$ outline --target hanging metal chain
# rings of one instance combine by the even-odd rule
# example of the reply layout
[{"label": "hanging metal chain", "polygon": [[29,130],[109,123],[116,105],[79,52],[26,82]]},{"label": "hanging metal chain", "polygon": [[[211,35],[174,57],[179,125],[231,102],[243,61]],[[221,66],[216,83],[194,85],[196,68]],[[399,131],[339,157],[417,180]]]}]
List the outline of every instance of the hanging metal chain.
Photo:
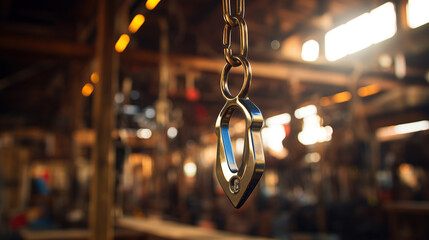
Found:
[{"label": "hanging metal chain", "polygon": [[[237,97],[243,98],[246,97],[249,89],[252,76],[252,69],[247,59],[248,55],[248,30],[247,25],[244,19],[245,13],[245,0],[236,0],[236,12],[232,15],[231,0],[222,0],[223,13],[223,17],[225,24],[223,31],[223,37],[222,42],[224,49],[224,56],[227,63],[226,64],[223,69],[221,79],[221,88],[223,96],[227,99],[233,98],[228,90],[227,77],[231,67],[236,67],[243,66],[244,70],[244,79],[242,87]],[[235,55],[233,53],[231,40],[232,38],[232,30],[237,27],[239,28],[239,33],[240,50],[239,54]]]},{"label": "hanging metal chain", "polygon": [[[244,0],[237,0],[237,12],[232,15],[231,12],[231,5],[230,0],[222,0],[223,10],[223,16],[225,23],[223,34],[223,39],[224,53],[226,61],[231,65],[235,67],[240,66],[240,61],[236,60],[239,55],[247,60],[248,50],[248,32],[247,25],[244,19],[245,12],[244,11]],[[233,27],[238,27],[240,32],[240,54],[234,56],[232,51],[231,44],[231,36]]]},{"label": "hanging metal chain", "polygon": [[[223,18],[225,22],[222,41],[226,63],[222,71],[220,81],[220,86],[222,94],[226,101],[225,105],[222,109],[216,121],[216,133],[218,137],[218,145],[216,165],[216,174],[220,184],[231,203],[237,208],[241,207],[250,195],[257,184],[264,171],[265,165],[261,134],[261,129],[263,125],[263,118],[260,110],[247,97],[252,77],[252,69],[247,59],[248,53],[248,31],[246,23],[244,19],[245,11],[245,0],[237,0],[236,12],[232,14],[230,0],[222,0],[223,10]],[[233,112],[238,109],[244,114],[246,122],[246,127],[245,142],[242,155],[242,164],[238,169],[234,156],[229,131],[229,123]],[[228,76],[232,67],[238,67],[243,65],[244,77],[242,87],[236,96],[232,96],[228,88]],[[235,27],[239,27],[240,37],[240,49],[239,54],[234,55],[231,46],[231,39],[232,31]]]}]

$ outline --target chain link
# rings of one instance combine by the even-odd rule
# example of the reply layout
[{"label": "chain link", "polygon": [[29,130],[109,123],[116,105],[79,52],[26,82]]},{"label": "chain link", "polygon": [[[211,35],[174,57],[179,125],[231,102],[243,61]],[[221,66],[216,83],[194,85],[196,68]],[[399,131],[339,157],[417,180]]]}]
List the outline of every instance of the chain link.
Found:
[{"label": "chain link", "polygon": [[[237,96],[241,98],[246,97],[250,83],[252,74],[250,65],[247,60],[248,54],[248,30],[247,25],[244,19],[245,13],[245,0],[236,0],[236,9],[235,13],[232,13],[231,6],[231,0],[222,0],[223,12],[223,17],[225,24],[223,31],[223,35],[222,44],[224,48],[224,56],[227,63],[222,71],[221,84],[222,95],[227,99],[235,98],[229,93],[227,84],[228,80],[228,73],[232,67],[244,66],[244,80],[242,88]],[[240,50],[238,55],[234,55],[232,48],[231,39],[232,31],[234,27],[239,27],[239,36]]]}]

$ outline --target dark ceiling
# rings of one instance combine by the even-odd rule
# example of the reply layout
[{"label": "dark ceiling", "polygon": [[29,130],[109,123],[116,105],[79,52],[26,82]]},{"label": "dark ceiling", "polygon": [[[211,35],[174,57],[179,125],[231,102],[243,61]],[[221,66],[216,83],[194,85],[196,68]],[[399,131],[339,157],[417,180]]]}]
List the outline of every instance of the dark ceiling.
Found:
[{"label": "dark ceiling", "polygon": [[[413,32],[400,33],[398,37],[333,64],[322,59],[311,64],[293,56],[302,41],[312,38],[323,41],[324,33],[336,26],[384,3],[384,1],[312,0],[269,0],[265,1],[247,0],[246,5],[246,19],[249,30],[249,57],[255,73],[250,96],[259,107],[268,115],[287,111],[291,113],[296,106],[352,88],[348,80],[356,66],[363,66],[358,86],[376,83],[383,87],[381,94],[401,88],[417,86],[427,89],[428,85],[424,77],[429,68],[428,26]],[[71,88],[78,92],[91,75],[96,32],[97,0],[61,1],[0,0],[0,125],[2,129],[24,126],[39,126],[45,128],[67,125],[68,108],[78,95],[69,92]],[[132,35],[129,47],[121,54],[120,83],[125,76],[133,79],[133,88],[141,92],[142,98],[133,103],[142,107],[153,104],[158,95],[159,19],[166,18],[169,24],[169,49],[172,71],[177,84],[177,92],[170,96],[174,103],[186,109],[191,118],[194,111],[204,109],[202,116],[197,122],[204,126],[212,127],[215,118],[223,102],[218,87],[219,73],[223,65],[221,40],[223,25],[220,0],[162,0],[155,10],[149,11],[144,8],[145,1],[117,1],[116,33],[118,37],[127,31],[127,25],[135,14],[140,13],[146,15],[146,21],[139,31]],[[395,54],[404,53],[408,65],[406,78],[396,78],[393,68],[381,69],[376,60],[381,53]],[[195,86],[201,96],[198,102],[188,102],[184,88],[188,72],[196,73]],[[232,89],[241,87],[240,76],[233,76],[231,82]],[[380,107],[384,105],[380,95],[363,101],[377,101]],[[91,99],[85,98],[83,110],[90,112]],[[326,111],[343,111],[344,106],[326,108]],[[280,41],[279,49],[271,47],[274,40]],[[391,110],[396,111],[416,108],[405,104],[402,109]],[[90,118],[90,113],[84,113],[83,117]],[[397,1],[395,6],[400,6],[403,1]],[[416,106],[427,107],[427,102]],[[369,115],[376,115],[377,108]]]}]

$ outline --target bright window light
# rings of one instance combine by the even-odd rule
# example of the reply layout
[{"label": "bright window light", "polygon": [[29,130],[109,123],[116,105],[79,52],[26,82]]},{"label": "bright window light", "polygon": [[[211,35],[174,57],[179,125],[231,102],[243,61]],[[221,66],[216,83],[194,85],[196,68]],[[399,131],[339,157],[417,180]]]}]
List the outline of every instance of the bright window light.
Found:
[{"label": "bright window light", "polygon": [[429,6],[429,1],[427,0],[408,0],[407,7],[407,18],[408,26],[413,29],[421,26],[429,22],[429,16],[428,12]]},{"label": "bright window light", "polygon": [[372,30],[368,27],[371,26],[371,18],[369,13],[365,13],[353,19],[346,24],[346,36],[348,40],[347,45],[347,53],[350,54],[357,52],[370,46],[372,42],[371,36],[368,31]]},{"label": "bright window light", "polygon": [[319,56],[319,45],[317,41],[313,40],[309,40],[303,44],[302,49],[301,56],[304,61],[316,61]]},{"label": "bright window light", "polygon": [[276,158],[281,159],[285,158],[288,154],[287,150],[283,145],[283,141],[286,137],[286,133],[285,126],[291,122],[291,116],[287,113],[283,113],[266,119],[266,127],[262,129],[263,144],[267,148],[269,153]]},{"label": "bright window light", "polygon": [[281,114],[271,117],[267,118],[266,121],[266,125],[269,126],[276,125],[280,125],[289,124],[291,119],[291,118],[290,114],[286,113],[282,114]]},{"label": "bright window light", "polygon": [[313,115],[317,114],[317,109],[315,105],[307,105],[307,106],[299,108],[300,109],[295,110],[294,114],[297,119],[301,119],[307,116]]},{"label": "bright window light", "polygon": [[421,121],[415,122],[385,127],[377,129],[376,134],[377,138],[380,139],[387,139],[400,135],[402,135],[410,133],[422,131],[429,130],[429,122],[428,120],[425,120]]},{"label": "bright window light", "polygon": [[392,2],[388,2],[378,7],[367,13],[365,13],[336,28],[335,28],[325,34],[325,53],[328,61],[335,61],[349,54],[352,54],[370,46],[370,45],[375,44],[392,37],[396,32],[396,15],[394,6]]},{"label": "bright window light", "polygon": [[328,61],[334,61],[339,59],[347,55],[347,48],[346,50],[348,40],[347,37],[347,30],[346,25],[341,25],[338,27],[333,29],[326,33],[325,38],[325,54]]},{"label": "bright window light", "polygon": [[373,10],[370,13],[371,20],[369,24],[373,27],[369,28],[372,30],[370,34],[372,39],[372,44],[375,44],[394,36],[397,30],[396,21],[396,14],[394,4],[389,2]]}]

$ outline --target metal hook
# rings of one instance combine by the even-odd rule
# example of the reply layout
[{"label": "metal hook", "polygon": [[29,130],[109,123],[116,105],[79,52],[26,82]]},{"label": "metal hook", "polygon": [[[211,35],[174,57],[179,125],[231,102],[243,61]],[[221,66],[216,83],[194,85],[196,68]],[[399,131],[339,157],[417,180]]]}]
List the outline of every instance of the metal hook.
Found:
[{"label": "metal hook", "polygon": [[[261,134],[261,129],[263,125],[263,118],[259,109],[249,99],[236,97],[232,99],[228,99],[225,105],[218,116],[216,123],[216,133],[218,137],[216,172],[217,177],[219,182],[227,196],[235,208],[240,208],[248,198],[258,182],[263,173],[265,167],[265,163],[263,149]],[[231,140],[229,134],[229,123],[232,113],[237,109],[242,111],[245,116],[246,122],[246,132],[242,158],[242,165],[238,169],[234,156],[231,144]]]}]

